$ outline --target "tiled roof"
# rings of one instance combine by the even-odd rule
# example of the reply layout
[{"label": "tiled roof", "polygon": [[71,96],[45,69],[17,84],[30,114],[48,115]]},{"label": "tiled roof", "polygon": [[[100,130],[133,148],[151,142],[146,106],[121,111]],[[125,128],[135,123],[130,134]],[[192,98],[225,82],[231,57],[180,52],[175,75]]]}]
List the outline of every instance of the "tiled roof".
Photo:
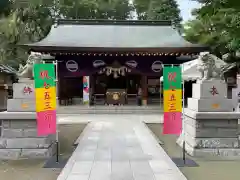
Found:
[{"label": "tiled roof", "polygon": [[185,40],[171,24],[169,21],[122,21],[100,20],[59,20],[58,24],[53,26],[49,34],[42,40],[38,42],[30,44],[24,44],[34,51],[52,51],[50,50],[59,51],[107,51],[111,50],[122,51],[128,50],[131,51],[152,50],[160,52],[171,51],[173,52],[178,51],[201,52],[208,48],[198,44],[193,44]]}]

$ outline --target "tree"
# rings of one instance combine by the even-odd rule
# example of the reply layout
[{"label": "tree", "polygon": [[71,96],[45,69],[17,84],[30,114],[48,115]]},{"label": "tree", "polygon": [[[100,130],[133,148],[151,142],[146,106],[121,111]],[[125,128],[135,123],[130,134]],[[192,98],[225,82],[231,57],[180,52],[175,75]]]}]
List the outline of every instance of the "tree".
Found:
[{"label": "tree", "polygon": [[137,19],[140,20],[146,20],[147,18],[147,14],[151,0],[134,0],[133,3],[137,16]]},{"label": "tree", "polygon": [[[0,22],[0,62],[12,65],[16,67],[20,62],[23,63],[27,58],[26,53],[17,45],[20,44],[38,41],[43,38],[48,34],[52,24],[55,18],[80,19],[114,19],[123,20],[131,18],[131,12],[133,8],[131,4],[126,0],[55,0],[9,0],[10,4],[4,4],[4,7],[9,7],[8,15],[10,15]],[[7,2],[6,0],[0,0],[0,2],[4,1]],[[0,12],[3,12],[3,7],[1,10]],[[15,60],[13,64],[11,60]]]},{"label": "tree", "polygon": [[0,17],[3,15],[4,16],[8,15],[10,11],[10,7],[11,3],[10,0],[0,0]]},{"label": "tree", "polygon": [[179,10],[177,2],[174,0],[151,0],[151,2],[149,8],[147,12],[147,19],[152,20],[171,20],[174,24],[174,25],[179,27],[182,20],[182,19],[180,15],[180,10]]},{"label": "tree", "polygon": [[194,10],[193,15],[197,16],[195,20],[188,22],[186,26],[185,31],[186,38],[190,41],[197,43],[203,43],[209,45],[211,48],[213,53],[217,55],[221,55],[228,52],[235,52],[240,50],[240,5],[239,1],[229,0],[198,0],[198,2],[202,3],[202,7],[198,9]]},{"label": "tree", "polygon": [[1,40],[0,49],[0,59],[1,63],[6,64],[10,64],[9,61],[10,60],[14,60],[12,66],[16,66],[22,61],[24,61],[24,59],[22,59],[22,55],[23,57],[25,53],[20,51],[22,50],[21,49],[17,47],[17,42],[18,44],[21,40],[22,39],[26,38],[25,34],[24,33],[24,24],[22,24],[22,23],[16,12],[14,13],[8,17],[2,20],[0,26],[0,42]]},{"label": "tree", "polygon": [[130,18],[131,16],[131,12],[133,8],[129,2],[128,0],[60,0],[59,3],[60,11],[60,15],[61,15],[66,18],[79,19],[108,19],[125,20]]},{"label": "tree", "polygon": [[37,41],[45,37],[48,33],[52,24],[51,12],[49,8],[36,3],[39,0],[36,0],[31,2],[34,4],[15,4],[13,3],[11,4],[12,12],[9,16],[2,19],[0,26],[0,42],[1,40],[0,49],[0,59],[1,63],[8,64],[12,66],[17,67],[19,63],[24,63],[27,58],[27,53],[18,45],[24,43]]},{"label": "tree", "polygon": [[134,6],[135,6],[138,17],[138,19],[143,20],[169,20],[173,22],[177,27],[180,27],[180,22],[181,24],[182,19],[180,15],[180,10],[179,10],[177,2],[174,0],[134,0]]}]

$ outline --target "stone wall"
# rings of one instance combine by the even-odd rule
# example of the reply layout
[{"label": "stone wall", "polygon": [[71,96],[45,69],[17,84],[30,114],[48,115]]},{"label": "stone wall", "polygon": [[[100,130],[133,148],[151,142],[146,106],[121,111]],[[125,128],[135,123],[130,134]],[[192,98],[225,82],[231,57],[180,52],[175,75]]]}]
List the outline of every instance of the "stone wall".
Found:
[{"label": "stone wall", "polygon": [[47,158],[53,156],[55,153],[55,137],[54,135],[38,137],[37,135],[36,126],[36,121],[35,119],[29,120],[17,120],[13,119],[15,120],[0,120],[0,159],[11,159],[13,160],[27,158]]}]

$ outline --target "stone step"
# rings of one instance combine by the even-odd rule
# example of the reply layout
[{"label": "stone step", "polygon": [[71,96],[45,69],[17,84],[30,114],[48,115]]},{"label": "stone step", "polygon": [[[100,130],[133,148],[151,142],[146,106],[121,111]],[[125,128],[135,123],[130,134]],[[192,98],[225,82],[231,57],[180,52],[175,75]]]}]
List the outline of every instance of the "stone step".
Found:
[{"label": "stone step", "polygon": [[66,109],[105,109],[103,110],[108,109],[132,109],[145,110],[149,110],[151,109],[156,110],[160,108],[161,106],[162,105],[146,106],[128,105],[116,106],[107,105],[91,106],[85,105],[87,106],[83,105],[70,105],[68,106],[58,106],[59,109],[63,108]]},{"label": "stone step", "polygon": [[68,111],[57,111],[58,114],[160,114],[163,112],[159,110],[157,111],[158,110],[152,111],[142,111],[126,110],[118,111],[108,110],[110,111],[106,110],[79,110],[73,111],[75,110],[72,110]]},{"label": "stone step", "polygon": [[161,110],[160,106],[156,106],[150,107],[146,106],[89,106],[91,107],[85,106],[61,106],[57,109],[57,113],[62,114],[158,114],[162,113],[162,108]]}]

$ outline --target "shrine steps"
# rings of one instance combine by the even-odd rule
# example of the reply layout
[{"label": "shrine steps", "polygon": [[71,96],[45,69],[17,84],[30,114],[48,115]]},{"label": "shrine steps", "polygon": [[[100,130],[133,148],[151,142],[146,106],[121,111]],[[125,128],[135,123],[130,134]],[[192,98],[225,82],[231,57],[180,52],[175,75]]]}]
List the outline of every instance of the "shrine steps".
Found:
[{"label": "shrine steps", "polygon": [[69,106],[59,106],[57,109],[57,113],[60,114],[160,114],[163,112],[162,109],[160,105],[144,106],[134,106],[130,105],[116,106],[100,105],[92,106],[76,105],[73,105]]}]

